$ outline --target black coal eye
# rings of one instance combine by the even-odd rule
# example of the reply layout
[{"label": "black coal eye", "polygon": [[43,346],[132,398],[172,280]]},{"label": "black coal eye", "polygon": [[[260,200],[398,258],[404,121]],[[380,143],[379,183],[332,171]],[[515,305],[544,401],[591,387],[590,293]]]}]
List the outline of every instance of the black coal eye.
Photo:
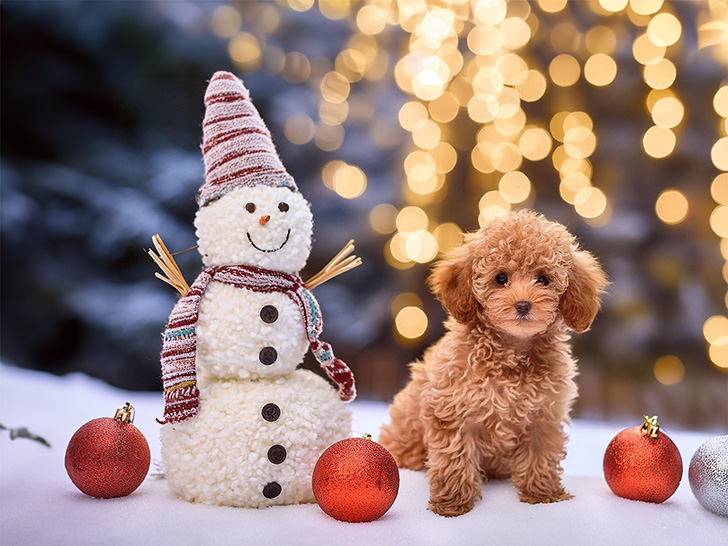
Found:
[{"label": "black coal eye", "polygon": [[496,283],[500,285],[504,285],[508,283],[508,279],[507,275],[500,273],[502,274],[497,275],[495,279]]},{"label": "black coal eye", "polygon": [[247,203],[245,207],[248,212],[250,213],[254,213],[256,210],[256,206],[254,203],[250,202],[248,203]]},{"label": "black coal eye", "polygon": [[280,202],[282,203],[279,203],[278,207],[281,212],[287,212],[289,209],[290,208],[288,204],[284,202]]},{"label": "black coal eye", "polygon": [[543,275],[539,275],[536,280],[537,284],[542,284],[544,287],[549,285],[549,281],[547,277]]}]

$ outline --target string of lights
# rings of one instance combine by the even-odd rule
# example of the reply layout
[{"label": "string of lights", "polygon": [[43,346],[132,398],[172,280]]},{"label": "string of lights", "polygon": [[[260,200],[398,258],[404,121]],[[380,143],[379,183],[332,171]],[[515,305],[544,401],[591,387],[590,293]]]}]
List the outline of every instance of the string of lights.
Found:
[{"label": "string of lights", "polygon": [[[469,194],[476,192],[478,223],[483,226],[492,218],[535,202],[537,189],[528,173],[530,164],[550,161],[558,178],[558,196],[595,229],[610,224],[615,204],[592,162],[602,130],[584,106],[574,110],[571,104],[589,104],[573,89],[583,81],[607,94],[625,63],[639,62],[646,94],[646,127],[640,143],[647,160],[662,161],[679,151],[688,113],[675,84],[686,58],[684,33],[696,34],[697,50],[721,67],[728,67],[728,4],[719,0],[702,1],[695,28],[683,29],[676,3],[663,0],[592,0],[571,3],[566,0],[365,0],[279,0],[218,6],[212,15],[212,31],[229,41],[229,55],[241,71],[260,69],[295,83],[306,82],[320,93],[317,120],[302,112],[291,115],[284,124],[284,136],[295,145],[313,143],[324,152],[335,152],[345,140],[347,123],[368,123],[370,139],[382,150],[405,149],[399,167],[401,203],[380,203],[369,212],[370,228],[388,238],[383,250],[386,263],[401,270],[428,263],[462,241],[462,227],[450,218],[441,218],[441,206],[455,177],[465,177]],[[316,7],[326,19],[348,21],[352,33],[333,62],[325,56],[313,58],[266,43],[280,26],[281,10],[305,12]],[[715,206],[707,221],[720,240],[724,282],[728,280],[728,89],[724,82],[714,95],[713,107],[719,119],[710,159],[719,172],[709,186]],[[367,176],[361,168],[337,159],[325,164],[320,175],[325,186],[347,200],[359,198],[367,189]],[[418,295],[404,292],[394,299],[391,308],[396,333],[404,339],[417,339],[427,331],[428,319]],[[406,96],[395,121],[378,117],[372,104],[355,91],[360,82],[392,81]],[[684,223],[692,208],[689,194],[668,184],[654,202],[655,216],[668,227]],[[715,368],[728,370],[728,317],[717,314],[705,320],[703,329],[708,355]],[[685,369],[679,358],[666,354],[653,365],[656,378],[666,384],[680,382]],[[400,132],[408,133],[411,143],[401,148]],[[243,32],[243,11],[248,30]]]}]

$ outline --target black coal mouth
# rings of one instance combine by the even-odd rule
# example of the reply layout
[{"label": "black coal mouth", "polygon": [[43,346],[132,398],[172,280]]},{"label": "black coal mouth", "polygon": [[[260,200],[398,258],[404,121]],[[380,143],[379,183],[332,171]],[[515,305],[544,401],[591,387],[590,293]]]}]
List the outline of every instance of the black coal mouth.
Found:
[{"label": "black coal mouth", "polygon": [[290,236],[291,231],[292,230],[288,229],[285,239],[281,245],[277,248],[273,249],[263,249],[257,246],[253,241],[251,237],[249,232],[246,232],[247,237],[252,246],[256,249],[262,252],[270,253],[271,252],[275,252],[283,248],[288,241]]}]

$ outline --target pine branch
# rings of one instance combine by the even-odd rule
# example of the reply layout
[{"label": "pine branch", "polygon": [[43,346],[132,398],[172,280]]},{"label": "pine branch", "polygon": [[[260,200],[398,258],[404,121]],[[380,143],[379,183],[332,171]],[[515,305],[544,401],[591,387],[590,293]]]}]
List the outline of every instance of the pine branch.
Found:
[{"label": "pine branch", "polygon": [[35,441],[44,445],[50,448],[51,444],[46,440],[42,437],[34,434],[29,431],[26,427],[10,428],[3,426],[5,425],[0,424],[0,430],[9,430],[10,440],[14,440],[17,438],[26,438]]}]

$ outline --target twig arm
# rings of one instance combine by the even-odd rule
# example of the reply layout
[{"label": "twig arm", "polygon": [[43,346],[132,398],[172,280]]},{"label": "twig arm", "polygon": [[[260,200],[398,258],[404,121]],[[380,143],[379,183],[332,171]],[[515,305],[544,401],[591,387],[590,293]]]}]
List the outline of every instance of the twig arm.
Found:
[{"label": "twig arm", "polygon": [[338,254],[320,271],[305,282],[305,287],[310,290],[337,276],[362,264],[361,258],[349,255],[354,251],[354,241],[350,240]]},{"label": "twig arm", "polygon": [[164,274],[155,273],[156,277],[169,284],[179,291],[183,297],[189,292],[189,286],[174,259],[158,234],[155,234],[152,239],[155,248],[158,254],[155,254],[153,250],[149,249],[148,253]]}]

